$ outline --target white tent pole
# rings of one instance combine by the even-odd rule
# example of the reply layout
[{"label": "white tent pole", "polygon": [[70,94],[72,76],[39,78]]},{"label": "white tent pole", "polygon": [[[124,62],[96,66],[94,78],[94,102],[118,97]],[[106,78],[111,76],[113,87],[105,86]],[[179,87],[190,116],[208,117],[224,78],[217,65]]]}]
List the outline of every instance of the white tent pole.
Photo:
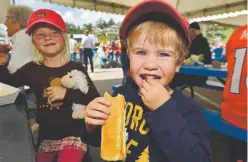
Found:
[{"label": "white tent pole", "polygon": [[180,0],[177,0],[176,7],[177,11],[180,3]]}]

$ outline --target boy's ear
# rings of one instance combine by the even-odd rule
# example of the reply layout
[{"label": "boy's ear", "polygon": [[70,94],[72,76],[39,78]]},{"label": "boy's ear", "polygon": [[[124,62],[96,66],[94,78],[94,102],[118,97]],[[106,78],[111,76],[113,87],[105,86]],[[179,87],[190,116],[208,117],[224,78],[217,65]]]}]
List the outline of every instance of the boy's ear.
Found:
[{"label": "boy's ear", "polygon": [[177,61],[176,66],[176,72],[179,72],[181,65],[182,67],[183,62],[181,61]]},{"label": "boy's ear", "polygon": [[129,58],[129,50],[127,49],[126,51]]}]

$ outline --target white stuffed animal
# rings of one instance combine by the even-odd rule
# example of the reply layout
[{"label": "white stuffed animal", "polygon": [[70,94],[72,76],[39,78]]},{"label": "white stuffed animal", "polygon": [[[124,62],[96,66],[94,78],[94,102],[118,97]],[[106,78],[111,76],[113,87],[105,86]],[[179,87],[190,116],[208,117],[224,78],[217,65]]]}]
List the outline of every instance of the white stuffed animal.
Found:
[{"label": "white stuffed animal", "polygon": [[[78,70],[73,70],[70,72],[68,72],[68,74],[62,77],[61,82],[62,85],[67,88],[74,89],[79,89],[82,93],[87,94],[89,89],[88,82],[85,74],[82,72]],[[73,112],[72,117],[74,119],[84,119],[84,115],[86,107],[86,106],[81,104],[73,103],[72,108]]]},{"label": "white stuffed animal", "polygon": [[62,77],[61,82],[62,85],[67,88],[78,89],[82,92],[82,93],[87,94],[87,93],[89,89],[89,88],[86,76],[83,72],[77,70],[73,70],[70,72],[68,72],[68,74]]}]

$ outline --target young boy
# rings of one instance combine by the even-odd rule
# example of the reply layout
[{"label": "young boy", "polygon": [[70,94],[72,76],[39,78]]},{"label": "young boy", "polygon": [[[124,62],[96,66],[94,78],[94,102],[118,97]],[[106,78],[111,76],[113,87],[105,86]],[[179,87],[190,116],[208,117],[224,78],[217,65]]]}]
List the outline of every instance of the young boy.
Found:
[{"label": "young boy", "polygon": [[[211,154],[207,124],[202,115],[200,106],[190,98],[186,97],[180,92],[172,89],[168,86],[175,74],[179,69],[187,53],[187,48],[190,43],[187,33],[188,24],[175,8],[163,0],[145,0],[133,7],[127,14],[121,26],[121,39],[127,40],[127,48],[130,61],[130,71],[133,82],[131,85],[122,86],[115,91],[113,95],[121,94],[125,96],[126,106],[125,104],[126,114],[126,126],[128,134],[128,139],[126,143],[127,149],[127,155],[126,162],[211,162]],[[92,137],[97,126],[103,125],[109,114],[111,113],[107,107],[112,104],[101,96],[88,104],[85,117],[86,128]]]}]

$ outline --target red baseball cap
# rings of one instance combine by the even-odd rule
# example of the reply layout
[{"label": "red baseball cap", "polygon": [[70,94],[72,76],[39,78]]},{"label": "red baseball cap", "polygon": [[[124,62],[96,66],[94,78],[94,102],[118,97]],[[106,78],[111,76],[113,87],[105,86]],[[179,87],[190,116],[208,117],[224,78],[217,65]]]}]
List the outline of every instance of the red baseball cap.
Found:
[{"label": "red baseball cap", "polygon": [[31,29],[35,25],[39,23],[47,23],[52,25],[64,32],[66,32],[67,31],[65,22],[64,21],[61,16],[57,13],[51,10],[47,9],[41,9],[34,11],[31,15],[27,23],[27,26],[26,33],[30,35]]},{"label": "red baseball cap", "polygon": [[178,30],[182,35],[185,39],[188,45],[190,45],[190,40],[188,34],[188,29],[189,25],[188,23],[178,11],[172,5],[167,2],[163,0],[144,0],[136,5],[130,9],[123,20],[120,32],[120,38],[122,39],[126,39],[128,35],[128,32],[135,26],[145,21],[149,20],[162,21],[171,24],[178,29]]}]

